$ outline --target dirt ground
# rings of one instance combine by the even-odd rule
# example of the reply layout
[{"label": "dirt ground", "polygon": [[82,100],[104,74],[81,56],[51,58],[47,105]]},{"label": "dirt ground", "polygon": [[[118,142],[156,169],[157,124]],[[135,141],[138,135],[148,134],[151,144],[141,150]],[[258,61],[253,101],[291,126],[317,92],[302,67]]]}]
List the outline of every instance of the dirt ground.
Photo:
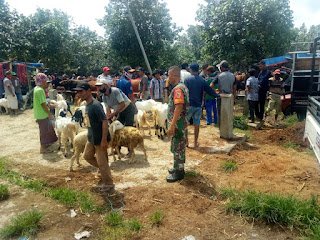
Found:
[{"label": "dirt ground", "polygon": [[[253,189],[268,193],[282,193],[288,195],[292,194],[302,198],[309,198],[312,193],[317,195],[320,181],[319,168],[316,158],[301,150],[286,149],[282,146],[283,142],[288,140],[280,138],[275,140],[274,136],[283,134],[282,129],[275,129],[252,130],[252,136],[248,142],[232,151],[230,155],[209,153],[210,149],[224,142],[214,134],[218,130],[212,126],[206,126],[204,121],[200,131],[200,149],[187,148],[186,170],[193,168],[202,175],[186,179],[178,183],[169,184],[165,180],[168,168],[172,167],[172,157],[169,139],[159,140],[153,135],[144,137],[149,161],[145,163],[142,151],[136,150],[136,162],[132,164],[125,160],[114,162],[111,156],[109,162],[117,189],[126,205],[123,211],[124,217],[136,217],[145,225],[144,229],[135,235],[132,239],[181,239],[185,236],[192,235],[197,239],[300,239],[299,233],[278,226],[268,225],[262,223],[249,223],[242,217],[225,214],[224,203],[217,195],[217,189],[230,186],[240,190]],[[33,118],[33,110],[27,110],[17,116],[0,115],[0,156],[9,159],[11,168],[16,171],[40,179],[47,180],[50,185],[56,187],[60,186],[77,188],[83,190],[89,190],[98,180],[95,168],[88,165],[85,160],[81,159],[82,167],[74,167],[75,172],[69,172],[70,157],[65,158],[62,153],[57,151],[46,155],[39,155],[39,133],[38,127]],[[44,228],[35,239],[73,239],[72,235],[80,229],[89,229],[93,234],[92,240],[98,233],[101,216],[93,214],[89,216],[80,214],[75,218],[69,218],[70,209],[52,200],[16,186],[9,185],[12,195],[8,200],[0,203],[0,217],[0,229],[14,215],[34,207],[45,209],[46,213],[43,223]],[[163,224],[158,227],[150,227],[149,218],[155,210],[163,210],[164,214]],[[221,165],[222,161],[233,159],[239,164],[239,169],[231,173],[222,172]],[[192,127],[190,127],[190,146],[193,142]],[[127,150],[123,148],[122,153],[126,154]],[[57,149],[57,145],[53,145],[52,149]],[[71,177],[71,181],[66,181],[67,177]],[[103,204],[105,200],[98,197]]]}]

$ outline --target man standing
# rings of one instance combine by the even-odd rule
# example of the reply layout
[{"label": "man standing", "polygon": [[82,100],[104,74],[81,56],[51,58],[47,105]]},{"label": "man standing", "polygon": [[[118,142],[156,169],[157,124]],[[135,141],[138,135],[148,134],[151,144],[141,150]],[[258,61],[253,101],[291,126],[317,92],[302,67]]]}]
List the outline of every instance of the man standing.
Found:
[{"label": "man standing", "polygon": [[206,81],[208,78],[208,76],[207,69],[209,65],[207,64],[203,64],[202,66],[202,70],[200,74],[198,75],[201,77],[205,79]]},{"label": "man standing", "polygon": [[155,70],[153,73],[154,78],[151,80],[150,85],[150,94],[152,99],[158,102],[162,102],[163,101],[164,93],[165,95],[164,90],[165,88],[163,79],[161,79],[161,75],[159,70]]},{"label": "man standing", "polygon": [[257,78],[255,76],[256,73],[254,69],[249,70],[249,72],[250,77],[247,79],[246,86],[247,90],[248,88],[247,97],[250,114],[249,120],[250,123],[254,123],[255,121],[255,114],[257,117],[258,112],[258,108],[259,90],[259,82]]},{"label": "man standing", "polygon": [[86,111],[85,109],[88,126],[88,140],[85,147],[84,154],[84,158],[92,165],[100,169],[101,177],[101,182],[96,186],[100,191],[102,193],[110,193],[114,192],[114,185],[110,169],[108,162],[108,155],[107,151],[108,143],[108,122],[102,106],[97,100],[92,97],[90,85],[86,82],[80,82],[74,90],[76,90],[79,97],[87,102]]},{"label": "man standing", "polygon": [[[207,83],[203,78],[198,75],[199,73],[199,65],[196,63],[191,63],[190,68],[191,76],[186,78],[184,82],[187,87],[189,91],[190,107],[189,106],[188,116],[188,120],[189,122],[191,118],[193,119],[194,131],[194,146],[195,148],[199,146],[198,141],[199,130],[200,120],[202,112],[201,103],[202,105],[203,93],[205,92],[211,96],[219,98],[221,96],[215,92]],[[188,136],[187,138],[187,144],[188,142]]]},{"label": "man standing", "polygon": [[103,69],[103,73],[98,76],[97,79],[97,80],[101,80],[103,79],[107,81],[110,86],[113,86],[114,84],[112,79],[110,75],[110,71],[111,71],[108,67],[104,67]]},{"label": "man standing", "polygon": [[184,62],[186,63],[182,63],[181,65],[181,69],[180,74],[181,80],[179,80],[183,83],[186,77],[192,76],[190,75],[192,74],[188,72],[188,67],[189,67],[188,63]]},{"label": "man standing", "polygon": [[[218,122],[216,98],[211,96],[210,95],[206,93],[205,98],[205,104],[207,119],[207,125],[211,125],[212,123],[212,111],[213,113],[213,123],[216,124]],[[206,70],[208,74],[208,79],[206,80],[209,86],[217,74],[213,66],[208,66],[207,70]],[[213,89],[217,89],[217,84],[215,84]]]},{"label": "man standing", "polygon": [[260,72],[258,76],[259,84],[259,95],[258,108],[259,112],[258,117],[259,119],[257,120],[261,120],[263,119],[265,106],[266,96],[269,89],[269,79],[271,76],[271,74],[269,70],[267,70],[265,62],[262,60],[261,62],[260,60],[259,66]]},{"label": "man standing", "polygon": [[14,72],[12,72],[12,78],[11,80],[13,85],[15,89],[15,93],[17,97],[18,102],[18,106],[19,104],[21,109],[22,108],[24,103],[23,97],[22,96],[21,85],[20,81],[17,77],[17,74]]},{"label": "man standing", "polygon": [[140,99],[146,100],[148,99],[150,94],[149,89],[148,78],[145,74],[145,73],[144,69],[140,67],[138,70],[138,73],[140,77],[141,78],[139,87],[140,93]]},{"label": "man standing", "polygon": [[117,88],[121,89],[124,94],[130,99],[133,104],[135,103],[134,97],[133,94],[132,83],[131,85],[130,79],[132,78],[132,74],[135,70],[133,69],[129,66],[125,66],[123,70],[123,76],[117,81],[116,86]]},{"label": "man standing", "polygon": [[174,168],[169,170],[170,176],[167,177],[167,182],[174,182],[183,179],[185,174],[184,169],[185,158],[186,140],[187,118],[187,110],[189,103],[189,95],[187,87],[183,83],[179,83],[180,81],[180,68],[176,66],[169,68],[168,75],[170,76],[167,80],[174,87],[169,97],[168,108],[168,121],[169,127],[168,132],[169,136],[172,136],[171,143],[171,151],[174,156]]},{"label": "man standing", "polygon": [[3,81],[3,84],[5,92],[5,98],[6,96],[8,106],[9,114],[12,114],[12,108],[15,112],[15,114],[18,114],[18,102],[17,98],[15,94],[15,90],[13,85],[10,79],[11,79],[12,75],[10,71],[8,71],[5,73],[5,77]]},{"label": "man standing", "polygon": [[[215,84],[219,85],[218,86],[218,90],[220,94],[233,94],[233,99],[231,109],[232,107],[232,116],[233,114],[233,105],[235,104],[236,100],[236,79],[234,75],[229,70],[229,65],[227,61],[223,60],[222,62],[216,66],[220,69],[220,72],[217,76],[215,80],[210,85],[213,89]],[[217,99],[218,115],[218,123],[220,127],[221,119],[221,99]]]},{"label": "man standing", "polygon": [[270,98],[267,110],[266,109],[265,117],[274,109],[276,110],[275,117],[275,124],[277,124],[278,116],[281,112],[281,95],[285,93],[284,88],[285,83],[281,77],[280,78],[280,74],[281,74],[279,69],[278,69],[274,71],[274,77],[271,77],[269,80],[269,92]]}]

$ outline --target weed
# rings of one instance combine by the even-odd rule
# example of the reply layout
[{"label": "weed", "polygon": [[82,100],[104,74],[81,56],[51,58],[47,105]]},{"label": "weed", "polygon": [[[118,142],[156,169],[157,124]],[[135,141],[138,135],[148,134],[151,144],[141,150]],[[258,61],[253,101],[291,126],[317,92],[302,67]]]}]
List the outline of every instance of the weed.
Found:
[{"label": "weed", "polygon": [[235,196],[235,193],[233,189],[229,188],[222,188],[218,191],[220,192],[220,196],[224,199],[231,198]]},{"label": "weed", "polygon": [[191,169],[186,171],[185,173],[185,177],[195,177],[200,175],[199,171],[198,173],[194,168]]},{"label": "weed", "polygon": [[129,219],[126,224],[127,228],[130,230],[137,231],[141,230],[143,226],[142,225],[136,218],[131,218],[133,219]]},{"label": "weed", "polygon": [[230,161],[225,161],[221,163],[221,166],[225,173],[226,172],[231,172],[238,169],[238,167],[237,163],[233,160],[228,160]]},{"label": "weed", "polygon": [[248,128],[248,126],[247,121],[245,116],[234,116],[233,121],[233,127],[236,128],[243,130],[247,130]]},{"label": "weed", "polygon": [[157,210],[157,212],[156,210],[150,218],[150,222],[153,224],[151,225],[160,225],[162,223],[163,217],[163,211],[159,210]]},{"label": "weed", "polygon": [[104,226],[101,232],[101,234],[98,238],[98,240],[125,240],[129,239],[132,234],[133,234],[131,230],[127,228],[122,227]]},{"label": "weed", "polygon": [[9,198],[9,190],[8,186],[4,184],[0,184],[0,201],[3,200],[5,200]]},{"label": "weed", "polygon": [[319,239],[320,233],[320,211],[317,198],[314,196],[309,200],[301,200],[291,196],[286,197],[279,194],[263,194],[262,192],[250,191],[243,192],[233,191],[233,195],[230,191],[228,194],[230,197],[230,201],[226,206],[227,212],[235,212],[252,218],[258,220],[263,220],[269,223],[272,223],[284,225],[291,227],[297,228],[312,239]]},{"label": "weed", "polygon": [[305,152],[309,155],[313,157],[316,157],[316,155],[314,151],[310,149],[305,149]]},{"label": "weed", "polygon": [[297,114],[295,114],[287,116],[284,120],[286,126],[289,127],[290,127],[298,123],[299,123],[299,118],[298,120]]},{"label": "weed", "polygon": [[123,226],[123,219],[122,215],[117,212],[113,212],[113,210],[107,217],[106,215],[106,219],[108,223],[112,226]]},{"label": "weed", "polygon": [[42,211],[39,211],[36,209],[23,213],[19,215],[13,219],[12,220],[11,224],[6,226],[0,230],[0,236],[5,239],[9,238],[18,237],[27,237],[34,236],[40,229],[40,225],[39,223],[44,214]]},{"label": "weed", "polygon": [[290,142],[285,142],[283,145],[283,147],[292,149],[296,150],[300,147],[298,145],[294,143],[289,141]]}]

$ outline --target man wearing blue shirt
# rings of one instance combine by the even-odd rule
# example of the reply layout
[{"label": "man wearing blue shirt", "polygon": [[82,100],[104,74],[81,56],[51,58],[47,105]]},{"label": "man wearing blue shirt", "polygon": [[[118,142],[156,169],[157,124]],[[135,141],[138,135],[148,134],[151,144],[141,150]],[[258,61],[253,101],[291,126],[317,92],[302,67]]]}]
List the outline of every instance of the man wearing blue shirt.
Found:
[{"label": "man wearing blue shirt", "polygon": [[[194,131],[195,140],[194,141],[194,146],[195,148],[199,146],[198,142],[199,130],[200,120],[202,112],[201,103],[202,105],[203,93],[205,92],[211,96],[219,98],[221,96],[215,92],[202,77],[199,76],[199,65],[196,63],[192,63],[190,66],[190,70],[191,76],[187,77],[184,82],[187,87],[189,90],[189,97],[190,105],[188,113],[188,120],[189,122],[191,118],[193,119]],[[187,138],[187,144],[188,142],[188,136]]]},{"label": "man wearing blue shirt", "polygon": [[129,66],[125,66],[123,70],[123,76],[117,81],[116,86],[118,88],[129,98],[134,105],[135,105],[135,100],[133,94],[132,84],[131,84],[130,80],[132,77],[132,73],[136,70],[134,69],[133,69]]},{"label": "man wearing blue shirt", "polygon": [[269,70],[267,70],[265,62],[262,59],[259,64],[260,72],[258,76],[259,86],[259,94],[258,109],[259,111],[258,116],[259,120],[262,120],[263,119],[265,106],[266,96],[269,89],[269,79],[271,76],[271,74]]}]

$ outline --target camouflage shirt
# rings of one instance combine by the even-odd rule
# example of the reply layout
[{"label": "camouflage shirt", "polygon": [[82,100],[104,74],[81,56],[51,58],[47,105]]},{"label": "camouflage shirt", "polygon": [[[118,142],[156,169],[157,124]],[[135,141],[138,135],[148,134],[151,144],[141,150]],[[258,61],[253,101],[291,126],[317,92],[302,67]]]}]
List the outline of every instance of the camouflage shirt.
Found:
[{"label": "camouflage shirt", "polygon": [[182,83],[180,83],[173,88],[169,97],[168,108],[168,116],[167,114],[169,127],[170,127],[171,123],[173,119],[175,107],[175,104],[183,103],[183,108],[179,119],[176,124],[176,128],[183,130],[187,128],[187,115],[189,103],[189,92],[187,87]]}]

